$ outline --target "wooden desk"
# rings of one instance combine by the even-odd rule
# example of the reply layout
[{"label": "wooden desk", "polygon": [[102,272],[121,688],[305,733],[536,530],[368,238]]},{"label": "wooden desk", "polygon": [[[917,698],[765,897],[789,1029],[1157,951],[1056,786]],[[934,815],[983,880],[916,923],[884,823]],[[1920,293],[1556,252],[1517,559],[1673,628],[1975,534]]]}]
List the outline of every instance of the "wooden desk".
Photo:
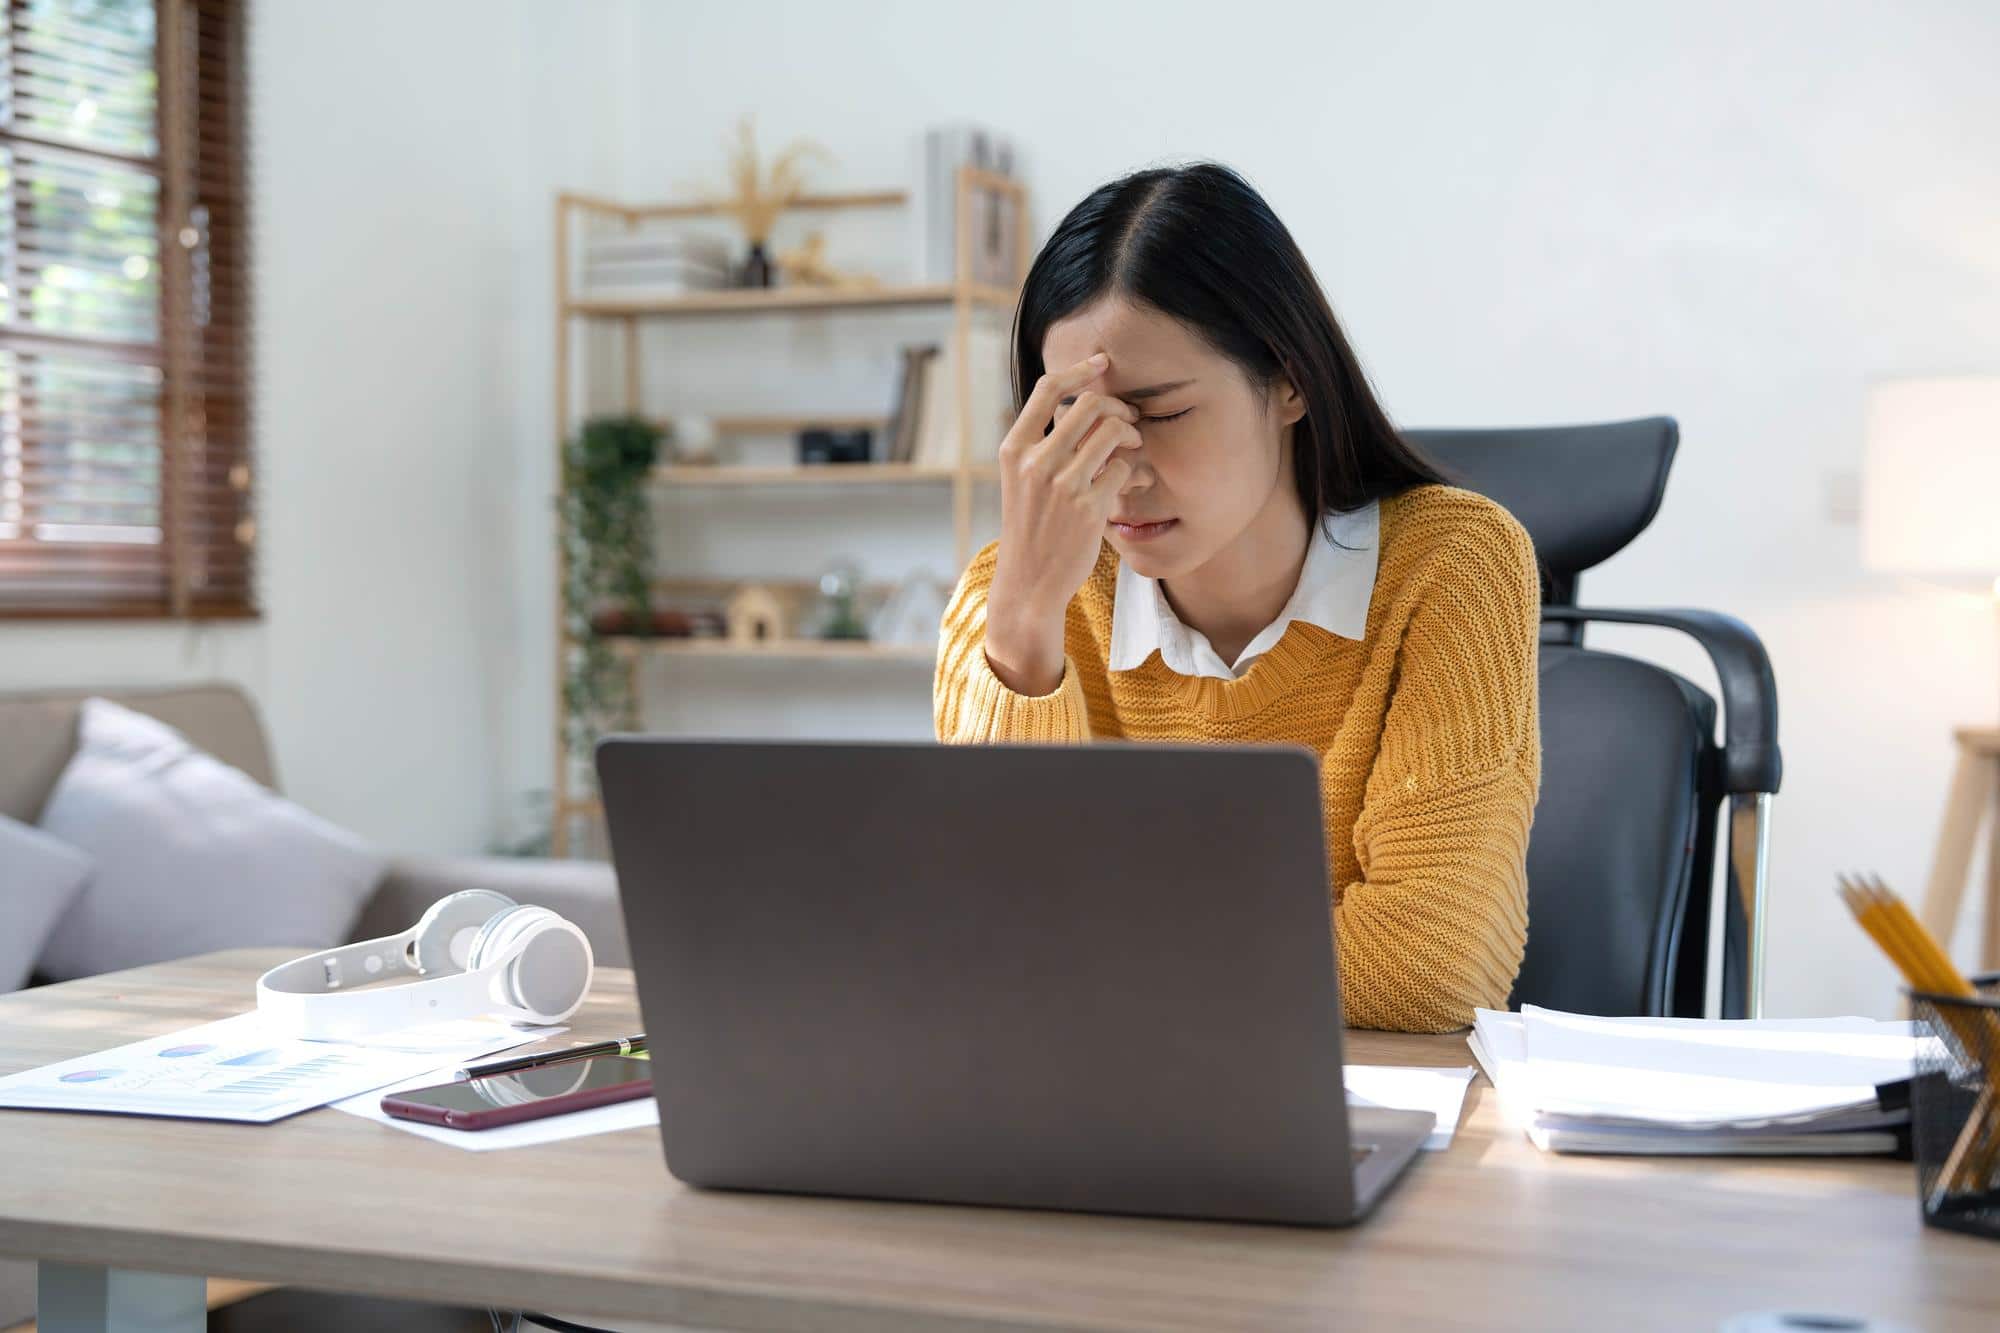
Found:
[{"label": "wooden desk", "polygon": [[[1491,1090],[1479,1079],[1452,1148],[1424,1155],[1368,1222],[1345,1231],[694,1191],[667,1175],[654,1132],[633,1131],[493,1154],[466,1153],[336,1111],[320,1110],[269,1126],[18,1111],[0,1111],[0,1254],[37,1258],[85,1314],[75,1327],[113,1327],[76,1300],[94,1291],[156,1308],[202,1303],[199,1276],[212,1275],[448,1302],[542,1309],[580,1319],[645,1319],[719,1328],[788,1330],[1506,1328],[1712,1329],[1731,1312],[1784,1307],[1866,1314],[1928,1330],[2000,1328],[2000,1244],[1921,1227],[1907,1162],[1599,1159],[1543,1155],[1497,1121]],[[250,1007],[252,979],[286,952],[245,949],[0,997],[0,1072],[9,1072],[226,1016]],[[1462,1038],[1353,1034],[1348,1057],[1361,1063],[1470,1064]],[[629,973],[605,968],[572,1030],[579,1040],[637,1028]]]}]

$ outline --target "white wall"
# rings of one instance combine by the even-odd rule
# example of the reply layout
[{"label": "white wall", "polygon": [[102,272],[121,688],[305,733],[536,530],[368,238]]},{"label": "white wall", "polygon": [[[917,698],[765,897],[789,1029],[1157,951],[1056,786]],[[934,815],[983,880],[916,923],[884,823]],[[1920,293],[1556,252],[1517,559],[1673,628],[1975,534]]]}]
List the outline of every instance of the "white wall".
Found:
[{"label": "white wall", "polygon": [[[1892,978],[1831,897],[1835,869],[1872,866],[1913,893],[1926,872],[1954,723],[1991,718],[2000,677],[1990,608],[1862,572],[1855,527],[1829,517],[1823,488],[1858,466],[1865,377],[2000,365],[2000,84],[2000,11],[1979,3],[1367,4],[1017,3],[1000,19],[936,4],[321,2],[259,6],[260,369],[267,621],[225,630],[0,627],[0,685],[229,675],[247,681],[268,709],[288,787],[323,812],[395,846],[476,848],[523,790],[547,786],[551,715],[549,198],[562,187],[658,199],[720,169],[719,146],[740,111],[755,110],[767,145],[808,133],[838,155],[829,187],[907,185],[910,138],[931,120],[971,116],[1014,133],[1043,228],[1104,178],[1154,161],[1214,155],[1246,171],[1298,236],[1394,416],[1405,425],[1551,423],[1670,412],[1683,424],[1683,448],[1663,513],[1640,543],[1585,581],[1590,602],[1711,606],[1743,616],[1766,636],[1782,687],[1788,772],[1774,830],[1773,1011],[1888,1011]],[[647,385],[649,410],[865,409],[887,400],[892,349],[913,317],[882,315],[787,331],[704,324],[697,344],[661,343]],[[661,725],[924,734],[923,674],[662,664]],[[858,498],[855,515],[824,540],[893,572],[948,550],[949,524]],[[668,549],[722,570],[812,556],[767,543],[787,519],[719,498],[729,524],[675,525]],[[1697,655],[1659,635],[1601,635],[1709,682]],[[894,222],[846,252],[894,263]]]},{"label": "white wall", "polygon": [[[1859,466],[1863,383],[1871,375],[2000,367],[2000,47],[2000,11],[1988,4],[1669,3],[1662,5],[1151,3],[1016,3],[998,20],[966,5],[638,5],[634,46],[649,63],[700,52],[633,100],[631,177],[650,188],[709,167],[734,115],[755,108],[767,143],[811,134],[842,159],[830,182],[858,188],[906,182],[907,137],[928,121],[968,115],[1011,131],[1022,144],[1042,230],[1104,178],[1160,159],[1215,155],[1247,172],[1299,238],[1394,417],[1404,425],[1554,423],[1670,413],[1682,423],[1683,446],[1662,515],[1635,546],[1584,581],[1589,602],[1690,605],[1732,611],[1765,635],[1781,686],[1788,775],[1774,817],[1771,1010],[1780,1013],[1889,1009],[1892,978],[1831,893],[1837,869],[1872,866],[1914,895],[1921,887],[1948,770],[1950,726],[1993,717],[2000,676],[1988,603],[1907,588],[1859,569],[1856,527],[1829,516],[1825,489]],[[879,346],[857,329],[829,338],[828,357],[855,348],[840,402],[886,392]],[[769,401],[820,407],[836,390],[787,347]],[[1713,682],[1698,656],[1661,632],[1631,631],[1597,638]]]},{"label": "white wall", "polygon": [[255,6],[252,53],[256,283],[256,410],[263,622],[221,627],[0,624],[0,688],[225,678],[246,684],[263,708],[288,794],[391,848],[478,849],[495,832],[516,682],[509,657],[518,618],[546,625],[547,613],[517,593],[517,555],[546,487],[546,468],[525,479],[522,468],[551,448],[549,198],[554,185],[618,189],[617,89],[624,7],[598,3],[545,7],[529,0],[283,2]]}]

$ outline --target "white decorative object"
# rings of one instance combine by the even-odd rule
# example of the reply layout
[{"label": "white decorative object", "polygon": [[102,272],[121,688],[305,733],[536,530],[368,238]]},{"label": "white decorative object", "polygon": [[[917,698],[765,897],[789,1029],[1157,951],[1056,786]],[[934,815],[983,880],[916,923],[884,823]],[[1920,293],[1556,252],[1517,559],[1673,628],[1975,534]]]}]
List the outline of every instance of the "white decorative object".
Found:
[{"label": "white decorative object", "polygon": [[870,621],[870,638],[878,642],[900,644],[936,643],[951,588],[927,569],[914,573],[902,581]]},{"label": "white decorative object", "polygon": [[673,418],[671,437],[671,450],[676,461],[691,464],[706,464],[715,462],[719,432],[713,419],[701,414],[685,414]]}]

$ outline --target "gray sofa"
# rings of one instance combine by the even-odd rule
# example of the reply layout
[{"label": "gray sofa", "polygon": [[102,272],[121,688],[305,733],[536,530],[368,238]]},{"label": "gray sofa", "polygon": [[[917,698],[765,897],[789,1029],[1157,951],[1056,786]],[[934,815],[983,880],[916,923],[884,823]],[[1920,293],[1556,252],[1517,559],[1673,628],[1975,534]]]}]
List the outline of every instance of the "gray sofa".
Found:
[{"label": "gray sofa", "polygon": [[[0,813],[33,824],[74,749],[79,706],[84,698],[98,695],[155,717],[184,733],[193,743],[276,790],[276,776],[265,732],[252,701],[236,686],[218,683],[171,688],[76,690],[0,694]],[[468,887],[493,888],[521,902],[552,908],[585,930],[599,965],[630,965],[612,869],[604,863],[466,856],[462,857],[392,857],[388,870],[354,928],[352,939],[393,934],[411,925],[436,899]],[[33,1265],[0,1260],[0,1329],[31,1318],[35,1312]]]}]

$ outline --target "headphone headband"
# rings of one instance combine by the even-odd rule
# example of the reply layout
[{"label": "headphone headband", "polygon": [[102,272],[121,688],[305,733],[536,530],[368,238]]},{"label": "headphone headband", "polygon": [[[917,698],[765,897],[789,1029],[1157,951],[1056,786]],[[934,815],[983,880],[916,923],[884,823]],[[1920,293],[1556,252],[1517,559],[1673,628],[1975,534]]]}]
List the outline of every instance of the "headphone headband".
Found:
[{"label": "headphone headband", "polygon": [[[587,936],[573,924],[548,909],[522,906],[489,890],[474,890],[440,899],[417,925],[396,935],[339,946],[277,965],[257,980],[258,1010],[284,1032],[305,1039],[340,1040],[398,1028],[495,1013],[517,1023],[557,1023],[575,1011],[588,991],[595,963]],[[535,1001],[524,999],[523,966],[531,966]],[[412,976],[426,979],[394,985],[368,984]]]}]

